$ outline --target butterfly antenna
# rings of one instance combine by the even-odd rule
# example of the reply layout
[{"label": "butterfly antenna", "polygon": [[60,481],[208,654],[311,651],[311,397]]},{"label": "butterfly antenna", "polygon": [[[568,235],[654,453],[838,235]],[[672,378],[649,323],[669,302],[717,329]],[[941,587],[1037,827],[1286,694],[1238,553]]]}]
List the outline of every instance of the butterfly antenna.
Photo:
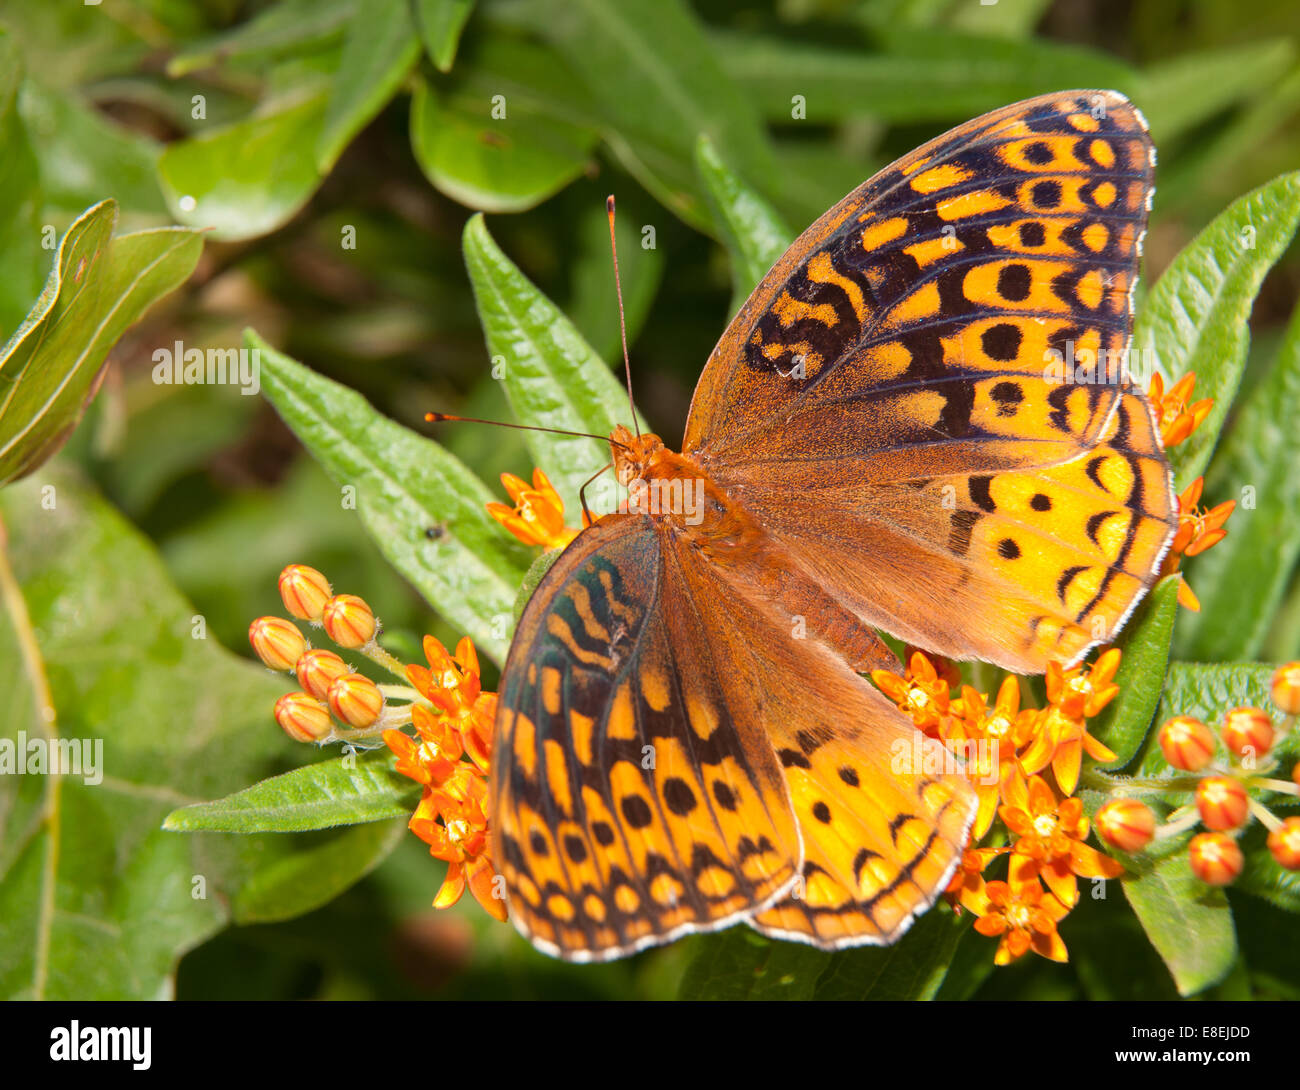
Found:
[{"label": "butterfly antenna", "polygon": [[438,412],[427,412],[424,418],[429,423],[453,422],[468,422],[521,430],[525,430],[596,439],[629,450],[626,444],[620,443],[607,436],[571,430],[466,417],[458,415]]},{"label": "butterfly antenna", "polygon": [[633,425],[640,437],[639,425],[637,421],[633,396],[623,303],[615,237],[615,198],[611,194],[606,200],[617,300],[620,322],[620,329],[628,396]]}]

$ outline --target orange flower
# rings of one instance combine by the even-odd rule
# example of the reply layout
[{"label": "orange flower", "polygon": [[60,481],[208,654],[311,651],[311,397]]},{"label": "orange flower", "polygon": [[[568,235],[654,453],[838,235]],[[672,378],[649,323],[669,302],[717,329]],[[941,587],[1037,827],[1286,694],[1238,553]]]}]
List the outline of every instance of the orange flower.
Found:
[{"label": "orange flower", "polygon": [[507,918],[504,900],[494,895],[495,873],[488,855],[487,820],[480,800],[472,797],[461,803],[448,806],[445,799],[441,810],[442,824],[429,819],[424,799],[410,823],[413,830],[430,845],[430,854],[449,863],[443,884],[433,902],[435,908],[447,908],[457,903],[468,886],[475,898],[488,913],[502,922]]},{"label": "orange flower", "polygon": [[902,711],[910,716],[916,726],[928,735],[937,736],[942,719],[948,714],[950,701],[950,687],[924,652],[915,651],[911,656],[906,669],[902,677],[888,670],[875,670],[870,674],[874,682]]},{"label": "orange flower", "polygon": [[500,479],[515,506],[493,501],[486,505],[488,512],[518,539],[529,545],[540,545],[548,549],[564,548],[577,536],[579,529],[565,527],[563,500],[540,468],[534,468],[532,486],[514,474],[502,473]]},{"label": "orange flower", "polygon": [[1187,372],[1165,394],[1162,376],[1158,373],[1154,374],[1151,381],[1148,397],[1160,426],[1163,445],[1167,450],[1188,438],[1208,415],[1213,405],[1213,399],[1204,399],[1189,406],[1187,402],[1195,383],[1195,373]]},{"label": "orange flower", "polygon": [[1073,906],[1078,899],[1077,876],[1093,878],[1115,878],[1123,872],[1123,866],[1085,843],[1090,827],[1079,799],[1072,797],[1059,801],[1047,782],[1037,775],[1026,779],[1016,775],[1010,778],[1003,791],[1007,802],[998,811],[1008,828],[1017,838],[1013,850],[1016,855],[1033,860],[1050,890],[1065,906]]},{"label": "orange flower", "polygon": [[944,897],[956,913],[960,914],[963,907],[979,917],[988,911],[988,898],[982,873],[996,857],[1009,851],[1006,847],[994,848],[969,848],[964,852],[960,863],[944,892]]},{"label": "orange flower", "polygon": [[973,925],[979,933],[990,937],[1002,936],[995,957],[996,965],[1005,965],[1019,958],[1031,949],[1041,956],[1060,962],[1068,961],[1067,950],[1057,931],[1057,923],[1070,911],[1054,894],[1045,890],[1036,877],[1026,877],[1030,872],[1026,867],[1015,867],[1014,859],[1008,881],[991,881],[986,886],[988,910]]},{"label": "orange flower", "polygon": [[1054,662],[1049,664],[1046,680],[1049,706],[1038,713],[1030,745],[1020,756],[1020,765],[1025,775],[1035,775],[1051,764],[1058,788],[1067,795],[1073,794],[1078,782],[1083,752],[1102,762],[1117,761],[1117,755],[1087,731],[1085,718],[1102,710],[1119,691],[1112,681],[1120,661],[1120,650],[1112,648],[1105,652],[1086,670],[1078,666],[1066,671]]},{"label": "orange flower", "polygon": [[450,722],[448,716],[435,716],[426,708],[420,705],[411,705],[412,721],[420,737],[419,744],[400,730],[388,730],[383,733],[384,741],[397,756],[396,770],[427,787],[443,784],[460,763],[463,747],[460,734]]},{"label": "orange flower", "polygon": [[950,703],[951,714],[944,723],[943,736],[950,749],[966,757],[966,773],[978,798],[978,807],[971,838],[978,842],[987,832],[996,814],[1003,783],[1017,764],[1016,750],[1030,740],[1035,712],[1020,713],[1020,682],[1012,675],[1002,681],[995,706],[989,709],[984,695],[967,686],[963,686],[961,698]]},{"label": "orange flower", "polygon": [[[1226,531],[1223,527],[1236,506],[1236,500],[1225,501],[1208,510],[1199,507],[1204,485],[1204,477],[1199,477],[1187,487],[1179,498],[1179,527],[1174,537],[1162,568],[1163,575],[1178,571],[1183,556],[1193,557],[1205,551],[1226,537]],[[1200,603],[1184,578],[1179,589],[1179,601],[1186,608],[1199,612]]]}]

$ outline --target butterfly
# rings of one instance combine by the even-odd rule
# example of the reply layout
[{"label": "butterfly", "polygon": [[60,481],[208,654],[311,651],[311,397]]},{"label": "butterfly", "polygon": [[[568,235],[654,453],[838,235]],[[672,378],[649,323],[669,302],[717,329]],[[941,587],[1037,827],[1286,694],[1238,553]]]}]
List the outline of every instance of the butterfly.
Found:
[{"label": "butterfly", "polygon": [[493,861],[505,880],[511,920],[540,951],[575,961],[602,960],[742,921],[766,935],[831,948],[894,942],[946,886],[965,848],[977,803],[965,775],[862,675],[898,664],[876,630],[953,659],[980,659],[1022,674],[1042,673],[1053,659],[1069,665],[1115,634],[1155,579],[1177,521],[1171,476],[1149,405],[1127,375],[1133,293],[1153,186],[1154,152],[1141,113],[1117,92],[1073,91],[1030,99],[981,116],[924,145],[864,183],[808,228],[758,285],[709,356],[691,404],[682,453],[668,451],[658,437],[616,427],[609,446],[630,510],[600,517],[559,555],[525,606],[504,667],[495,730],[490,812]]}]

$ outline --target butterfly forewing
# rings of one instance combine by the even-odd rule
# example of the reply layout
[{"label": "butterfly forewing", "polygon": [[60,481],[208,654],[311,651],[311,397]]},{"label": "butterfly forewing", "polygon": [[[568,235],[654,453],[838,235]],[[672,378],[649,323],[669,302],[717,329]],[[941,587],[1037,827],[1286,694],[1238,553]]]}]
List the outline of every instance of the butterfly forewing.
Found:
[{"label": "butterfly forewing", "polygon": [[1152,184],[1152,150],[1139,113],[1114,92],[1075,92],[1033,99],[980,118],[930,143],[869,181],[809,229],[765,279],[714,351],[693,402],[686,446],[831,593],[865,620],[919,645],[959,658],[980,658],[1025,672],[1041,672],[1049,660],[1074,661],[1092,645],[1109,640],[1155,577],[1176,521],[1170,475],[1144,399],[1131,385],[1125,365],[1141,241]]}]

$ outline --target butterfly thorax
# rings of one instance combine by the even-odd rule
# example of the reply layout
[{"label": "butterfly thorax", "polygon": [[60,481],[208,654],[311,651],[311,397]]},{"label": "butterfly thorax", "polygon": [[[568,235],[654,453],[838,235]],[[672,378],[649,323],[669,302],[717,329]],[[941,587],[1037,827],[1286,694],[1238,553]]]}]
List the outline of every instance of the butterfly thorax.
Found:
[{"label": "butterfly thorax", "polygon": [[637,435],[621,425],[611,433],[611,450],[619,483],[628,489],[628,513],[651,516],[667,528],[688,538],[693,546],[708,553],[713,561],[725,566],[730,558],[741,556],[750,557],[765,544],[767,536],[752,515],[733,497],[727,494],[691,456],[669,450],[658,436],[649,433]]}]

